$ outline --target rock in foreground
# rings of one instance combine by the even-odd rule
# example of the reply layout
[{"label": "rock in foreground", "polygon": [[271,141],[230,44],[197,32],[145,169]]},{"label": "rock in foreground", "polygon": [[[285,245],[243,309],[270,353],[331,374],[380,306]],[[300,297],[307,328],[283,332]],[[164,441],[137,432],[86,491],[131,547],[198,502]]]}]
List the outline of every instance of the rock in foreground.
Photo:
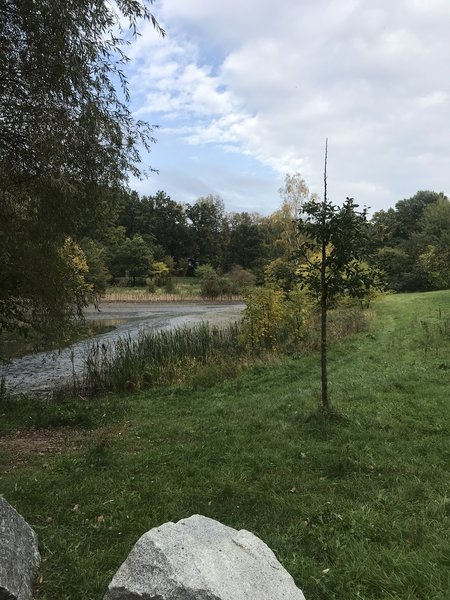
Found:
[{"label": "rock in foreground", "polygon": [[305,600],[301,590],[296,587],[293,579],[278,561],[268,546],[253,534],[245,530],[238,531],[207,517],[195,515],[175,523],[170,522],[149,531],[140,538],[110,584],[104,600],[293,600]]},{"label": "rock in foreground", "polygon": [[22,517],[4,498],[0,496],[0,599],[15,600],[32,600],[32,590],[40,560],[40,556],[38,551],[36,534]]}]

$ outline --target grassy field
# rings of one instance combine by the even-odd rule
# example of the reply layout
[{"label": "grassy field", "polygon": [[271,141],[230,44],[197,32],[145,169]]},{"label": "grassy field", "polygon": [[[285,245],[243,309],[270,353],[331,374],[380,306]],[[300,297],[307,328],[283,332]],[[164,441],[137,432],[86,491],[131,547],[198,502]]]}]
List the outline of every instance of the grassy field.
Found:
[{"label": "grassy field", "polygon": [[332,400],[346,418],[325,422],[309,417],[321,395],[317,353],[250,368],[229,380],[202,388],[201,382],[189,387],[165,388],[134,395],[44,407],[26,403],[0,405],[0,491],[24,516],[38,533],[43,561],[37,595],[38,600],[101,599],[110,579],[141,533],[168,520],[175,521],[195,513],[207,515],[233,527],[249,529],[268,543],[305,593],[307,600],[352,599],[445,600],[449,592],[449,480],[450,292],[389,296],[375,305],[371,329],[332,345],[330,353],[330,390]]}]

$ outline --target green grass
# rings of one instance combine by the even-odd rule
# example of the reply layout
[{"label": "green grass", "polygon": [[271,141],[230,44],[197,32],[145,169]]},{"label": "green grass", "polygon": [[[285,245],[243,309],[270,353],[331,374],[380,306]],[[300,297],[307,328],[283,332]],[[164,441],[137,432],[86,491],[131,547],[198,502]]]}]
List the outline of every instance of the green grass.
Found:
[{"label": "green grass", "polygon": [[183,296],[196,295],[200,294],[201,283],[201,279],[198,277],[177,277],[172,279],[176,287]]},{"label": "green grass", "polygon": [[[330,352],[330,394],[345,418],[336,421],[308,420],[320,397],[319,362],[317,353],[284,360],[279,364],[252,366],[232,379],[207,388],[163,388],[122,398],[115,396],[101,401],[89,424],[83,421],[96,404],[81,403],[70,420],[61,407],[48,406],[44,414],[64,413],[60,420],[49,424],[95,427],[87,431],[76,449],[67,449],[58,454],[28,452],[19,461],[11,446],[0,445],[0,491],[22,513],[38,533],[43,560],[37,595],[38,600],[100,599],[110,579],[141,534],[152,527],[199,512],[233,527],[250,529],[268,543],[305,593],[307,600],[354,599],[445,600],[449,591],[448,480],[450,357],[450,291],[433,293],[390,296],[376,304],[371,329],[332,345]],[[1,406],[6,431],[35,422],[24,407]]]}]

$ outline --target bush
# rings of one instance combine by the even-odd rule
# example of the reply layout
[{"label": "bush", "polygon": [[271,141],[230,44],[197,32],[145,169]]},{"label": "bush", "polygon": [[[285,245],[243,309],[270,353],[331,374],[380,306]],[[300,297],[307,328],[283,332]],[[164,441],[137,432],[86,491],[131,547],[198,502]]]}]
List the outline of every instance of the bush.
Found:
[{"label": "bush", "polygon": [[231,297],[233,292],[231,282],[225,278],[219,277],[216,273],[204,275],[202,278],[200,293],[201,297],[205,299],[216,299],[220,297]]},{"label": "bush", "polygon": [[264,271],[265,279],[266,283],[281,288],[286,295],[293,290],[298,279],[296,272],[296,268],[295,263],[284,260],[281,257],[270,262],[266,267]]},{"label": "bush", "polygon": [[156,286],[161,286],[165,285],[167,281],[170,277],[170,269],[168,265],[164,262],[160,261],[156,261],[152,263],[150,271],[150,276],[155,282]]},{"label": "bush", "polygon": [[147,278],[145,277],[134,277],[129,279],[132,281],[129,284],[130,287],[144,287],[146,284]]},{"label": "bush", "polygon": [[254,274],[239,265],[234,265],[231,269],[227,276],[228,279],[231,283],[234,293],[239,293],[246,289],[254,286],[256,282],[256,278]]},{"label": "bush", "polygon": [[[288,296],[283,289],[272,287],[264,287],[251,290],[245,295],[246,306],[243,316],[241,340],[247,349],[254,351],[267,350],[291,353],[307,349],[316,349],[320,335],[320,323],[317,319],[317,312],[314,301],[306,290],[295,287]],[[350,306],[340,312],[338,317],[334,314],[338,311],[332,311],[330,321],[341,323],[336,329],[336,335],[330,331],[330,337],[338,337],[345,334],[344,327],[351,328],[350,322],[355,322],[355,332],[360,330],[359,321],[364,317],[357,301]]]},{"label": "bush", "polygon": [[84,276],[86,282],[92,286],[93,295],[96,300],[106,292],[107,285],[111,278],[110,274],[106,266],[105,259],[105,250],[94,241],[86,238],[80,244],[85,256],[88,268],[88,272]]},{"label": "bush", "polygon": [[197,268],[195,272],[195,276],[201,279],[216,276],[217,278],[217,273],[213,267],[209,264],[205,264],[198,267]]},{"label": "bush", "polygon": [[259,349],[276,350],[279,346],[285,330],[287,313],[285,304],[283,300],[283,292],[279,290],[267,288],[256,288],[246,293],[245,297],[246,307],[244,310],[242,322],[242,340],[245,346],[251,350]]},{"label": "bush", "polygon": [[304,343],[309,334],[312,317],[314,310],[314,304],[311,298],[306,291],[296,287],[285,300],[285,308],[286,314],[284,327],[287,345],[291,348],[298,349],[300,344]]},{"label": "bush", "polygon": [[148,278],[142,277],[130,277],[126,276],[124,277],[115,277],[111,279],[110,283],[112,286],[116,286],[121,288],[132,287],[143,287],[148,285]]}]

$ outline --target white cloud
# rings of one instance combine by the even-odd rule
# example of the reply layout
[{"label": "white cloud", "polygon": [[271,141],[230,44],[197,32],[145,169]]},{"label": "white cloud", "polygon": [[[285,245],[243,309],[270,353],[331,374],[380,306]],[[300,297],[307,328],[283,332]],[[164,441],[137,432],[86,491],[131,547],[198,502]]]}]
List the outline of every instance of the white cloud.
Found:
[{"label": "white cloud", "polygon": [[301,171],[312,187],[320,191],[321,186],[324,138],[329,137],[334,178],[330,183],[340,195],[362,195],[362,202],[385,205],[415,192],[419,187],[444,190],[446,173],[432,168],[433,157],[450,159],[450,150],[444,125],[450,118],[450,82],[445,76],[450,57],[447,35],[450,24],[450,2],[442,0],[380,0],[375,3],[361,0],[286,0],[275,5],[267,0],[209,0],[162,0],[153,7],[168,32],[168,37],[162,41],[147,24],[142,36],[131,48],[133,67],[130,82],[138,100],[138,114],[159,121],[177,143],[223,149],[222,158],[230,152],[252,157],[281,176],[286,172]]},{"label": "white cloud", "polygon": [[449,98],[449,93],[439,90],[432,92],[418,98],[417,102],[420,108],[427,109],[440,106],[448,102]]}]

